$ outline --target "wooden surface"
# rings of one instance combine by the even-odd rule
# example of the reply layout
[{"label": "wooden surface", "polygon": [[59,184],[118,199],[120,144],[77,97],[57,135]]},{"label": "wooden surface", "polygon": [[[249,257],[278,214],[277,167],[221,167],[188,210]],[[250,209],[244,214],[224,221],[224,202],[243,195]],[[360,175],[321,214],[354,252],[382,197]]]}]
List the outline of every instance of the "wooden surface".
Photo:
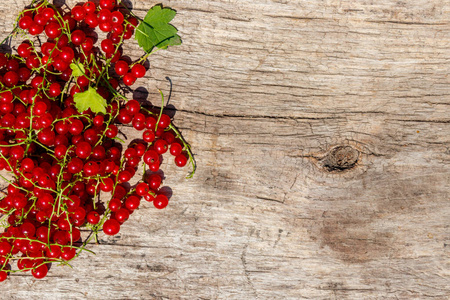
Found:
[{"label": "wooden surface", "polygon": [[[149,100],[158,103],[157,87],[168,94],[170,77],[173,87],[170,103],[176,110],[174,121],[191,143],[198,163],[198,170],[193,180],[184,180],[187,170],[165,168],[166,184],[172,188],[173,196],[167,209],[159,211],[146,204],[135,213],[117,237],[103,239],[101,245],[91,245],[96,255],[85,254],[73,263],[74,269],[54,266],[45,280],[35,280],[29,275],[13,276],[2,287],[2,298],[17,299],[434,299],[450,299],[450,116],[450,2],[446,0],[356,0],[303,1],[265,0],[163,1],[179,12],[173,23],[179,30],[183,40],[182,46],[159,52],[150,59],[150,75],[136,83],[149,91]],[[5,0],[0,3],[2,39],[12,28],[12,18],[24,5],[24,0]],[[132,1],[135,11],[142,16],[154,1]]]}]

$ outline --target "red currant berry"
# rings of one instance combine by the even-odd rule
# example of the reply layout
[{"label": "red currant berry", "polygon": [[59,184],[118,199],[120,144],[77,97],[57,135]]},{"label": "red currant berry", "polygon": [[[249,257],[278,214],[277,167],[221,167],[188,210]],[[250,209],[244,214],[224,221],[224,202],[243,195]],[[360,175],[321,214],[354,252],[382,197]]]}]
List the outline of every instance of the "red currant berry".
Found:
[{"label": "red currant berry", "polygon": [[40,279],[44,278],[47,274],[48,272],[48,268],[46,264],[39,266],[31,271],[32,274],[34,278]]},{"label": "red currant berry", "polygon": [[110,178],[105,178],[101,180],[100,185],[99,185],[101,190],[104,192],[111,192],[113,190],[114,186],[114,181]]},{"label": "red currant berry", "polygon": [[175,142],[171,144],[170,149],[170,154],[174,156],[177,156],[181,154],[183,147],[182,148],[181,144]]},{"label": "red currant berry", "polygon": [[159,121],[158,125],[158,129],[159,128],[165,129],[166,128],[170,125],[171,121],[170,117],[168,115],[164,114],[162,114]]},{"label": "red currant berry", "polygon": [[106,39],[101,42],[101,48],[106,54],[113,53],[115,50],[115,46],[112,40],[108,39]]},{"label": "red currant berry", "polygon": [[115,70],[117,75],[121,76],[126,75],[129,69],[128,63],[124,62],[126,61],[119,60],[119,61],[115,63]]},{"label": "red currant berry", "polygon": [[105,134],[108,138],[113,138],[118,134],[118,130],[117,126],[116,126],[112,124],[108,126],[108,129]]},{"label": "red currant berry", "polygon": [[138,196],[129,196],[125,201],[125,206],[129,211],[133,211],[139,207],[140,203],[140,198],[136,197]]},{"label": "red currant berry", "polygon": [[111,15],[111,21],[113,25],[122,25],[123,21],[124,23],[124,18],[123,14],[119,11],[113,11]]},{"label": "red currant berry", "polygon": [[92,148],[90,144],[86,142],[81,142],[77,144],[76,149],[76,154],[79,158],[84,159],[86,159],[91,154]]},{"label": "red currant berry", "polygon": [[77,21],[81,21],[85,18],[86,14],[86,10],[81,6],[74,6],[71,11],[73,18]]},{"label": "red currant berry", "polygon": [[63,48],[62,47],[60,55],[59,56],[62,60],[66,62],[71,63],[75,55],[73,49],[71,47],[67,46]]},{"label": "red currant berry", "polygon": [[82,171],[84,165],[81,159],[74,157],[68,164],[68,171],[73,174],[78,173]]},{"label": "red currant berry", "polygon": [[149,176],[146,181],[148,182],[149,186],[152,190],[157,190],[160,186],[162,182],[162,180],[160,176],[156,174],[153,174]]},{"label": "red currant berry", "polygon": [[100,0],[100,2],[99,4],[102,9],[113,10],[115,8],[116,4],[116,0]]},{"label": "red currant berry", "polygon": [[57,245],[50,245],[50,247],[46,249],[46,253],[47,257],[52,258],[59,258],[61,254],[61,247]]},{"label": "red currant berry", "polygon": [[61,93],[61,87],[59,83],[55,82],[56,83],[52,83],[49,88],[49,96],[53,97],[51,98],[58,97]]},{"label": "red currant berry", "polygon": [[159,154],[164,154],[168,149],[168,145],[166,141],[162,139],[158,139],[154,144],[154,150]]},{"label": "red currant berry", "polygon": [[132,73],[128,73],[124,75],[123,80],[124,84],[128,86],[130,86],[134,84],[136,80],[136,78]]},{"label": "red currant berry", "polygon": [[167,206],[169,201],[167,197],[165,195],[159,194],[161,195],[157,195],[153,201],[154,206],[158,209],[162,209],[166,207]]},{"label": "red currant berry", "polygon": [[142,196],[144,196],[149,193],[150,190],[148,184],[144,182],[140,183],[136,186],[136,191],[137,195]]},{"label": "red currant berry", "polygon": [[99,23],[99,27],[101,31],[106,32],[110,32],[112,29],[112,25],[109,20],[108,22],[105,22]]},{"label": "red currant berry", "polygon": [[19,76],[16,72],[12,71],[8,71],[3,77],[3,82],[7,87],[11,87],[16,86],[19,80]]},{"label": "red currant berry", "polygon": [[144,158],[144,162],[148,165],[150,165],[158,162],[159,164],[159,156],[157,152],[153,150],[148,150],[144,155],[143,160]]},{"label": "red currant berry", "polygon": [[62,34],[62,30],[60,25],[56,22],[50,22],[45,28],[45,32],[49,39],[55,39],[57,38]]},{"label": "red currant berry", "polygon": [[94,13],[90,13],[85,16],[85,22],[90,28],[94,28],[98,26],[99,24],[97,17],[98,16]]},{"label": "red currant berry", "polygon": [[31,17],[26,15],[26,16],[21,17],[19,21],[19,27],[24,30],[29,29],[33,23],[34,23],[32,18]]},{"label": "red currant berry", "polygon": [[32,49],[29,43],[25,42],[20,45],[19,46],[17,50],[18,54],[23,58],[27,58],[31,53],[31,49]]},{"label": "red currant berry", "polygon": [[95,3],[91,1],[87,1],[87,2],[83,4],[83,7],[86,13],[86,14],[93,13],[95,12],[96,8],[96,7]]},{"label": "red currant berry", "polygon": [[117,220],[113,219],[108,219],[103,225],[103,230],[105,234],[110,235],[116,235],[120,230],[120,224]]},{"label": "red currant berry", "polygon": [[141,78],[145,76],[146,70],[144,66],[140,64],[137,64],[133,66],[131,71],[133,75],[137,78]]},{"label": "red currant berry", "polygon": [[99,127],[103,125],[104,123],[104,116],[102,115],[96,115],[93,120],[93,122],[94,126]]},{"label": "red currant berry", "polygon": [[143,137],[144,141],[148,142],[149,143],[153,142],[155,138],[155,134],[154,131],[150,130],[147,130],[143,132]]},{"label": "red currant berry", "polygon": [[87,215],[87,222],[94,225],[99,223],[100,219],[100,216],[98,212],[94,211],[90,211]]},{"label": "red currant berry", "polygon": [[79,135],[82,131],[84,127],[83,123],[78,119],[73,119],[72,121],[71,119],[71,124],[69,126],[69,132],[73,135]]},{"label": "red currant berry", "polygon": [[41,34],[44,30],[44,28],[43,26],[36,23],[32,23],[28,29],[30,34],[34,36]]},{"label": "red currant berry", "polygon": [[79,46],[84,42],[85,42],[86,38],[86,37],[85,33],[81,30],[75,30],[71,35],[71,40],[74,45]]},{"label": "red currant berry", "polygon": [[74,248],[64,247],[61,254],[61,258],[66,261],[68,261],[75,257],[76,253],[76,249]]},{"label": "red currant berry", "polygon": [[115,198],[111,199],[108,205],[109,209],[113,212],[117,212],[120,208],[121,210],[122,205],[121,201],[119,199]]},{"label": "red currant berry", "polygon": [[94,43],[92,38],[88,37],[87,37],[85,41],[81,44],[81,47],[85,53],[90,51],[91,50],[92,50]]},{"label": "red currant berry", "polygon": [[120,208],[114,215],[114,219],[118,221],[118,222],[122,224],[123,223],[128,220],[130,213],[128,209],[124,208]]},{"label": "red currant berry", "polygon": [[179,167],[184,167],[187,163],[188,159],[184,154],[180,154],[175,157],[175,164]]}]

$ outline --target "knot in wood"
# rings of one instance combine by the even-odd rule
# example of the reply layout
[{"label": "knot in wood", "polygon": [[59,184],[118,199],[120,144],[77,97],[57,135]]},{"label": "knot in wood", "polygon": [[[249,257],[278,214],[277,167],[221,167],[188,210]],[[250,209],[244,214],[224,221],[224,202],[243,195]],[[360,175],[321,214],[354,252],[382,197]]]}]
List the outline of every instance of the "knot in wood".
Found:
[{"label": "knot in wood", "polygon": [[354,148],[350,146],[337,146],[330,150],[322,160],[323,166],[327,171],[331,172],[335,171],[339,172],[351,169],[357,164],[359,158],[360,152]]}]

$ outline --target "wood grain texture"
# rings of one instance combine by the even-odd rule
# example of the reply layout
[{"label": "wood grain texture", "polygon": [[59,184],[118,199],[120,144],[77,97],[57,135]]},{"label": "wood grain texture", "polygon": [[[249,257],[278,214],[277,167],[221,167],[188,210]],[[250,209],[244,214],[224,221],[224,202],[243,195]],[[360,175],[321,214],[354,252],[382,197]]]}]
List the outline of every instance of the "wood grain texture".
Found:
[{"label": "wood grain texture", "polygon": [[[34,280],[31,275],[12,276],[3,287],[2,297],[13,299],[224,299],[450,299],[450,259],[449,194],[450,188],[450,2],[446,0],[356,0],[301,1],[269,0],[182,0],[162,2],[178,11],[174,23],[183,39],[183,45],[153,55],[149,76],[135,83],[149,91],[148,100],[158,103],[157,87],[168,94],[170,77],[173,87],[170,103],[174,108],[174,121],[192,144],[199,169],[192,180],[183,180],[186,171],[166,166],[166,184],[172,188],[173,196],[167,209],[160,212],[145,204],[135,213],[117,237],[103,239],[100,245],[91,245],[97,255],[86,254],[74,262],[74,270],[54,266],[46,280]],[[2,40],[12,28],[12,18],[24,7],[24,0],[5,0],[0,3]],[[142,16],[154,2],[132,1],[135,11]],[[136,58],[141,53],[134,43],[129,46]]]}]

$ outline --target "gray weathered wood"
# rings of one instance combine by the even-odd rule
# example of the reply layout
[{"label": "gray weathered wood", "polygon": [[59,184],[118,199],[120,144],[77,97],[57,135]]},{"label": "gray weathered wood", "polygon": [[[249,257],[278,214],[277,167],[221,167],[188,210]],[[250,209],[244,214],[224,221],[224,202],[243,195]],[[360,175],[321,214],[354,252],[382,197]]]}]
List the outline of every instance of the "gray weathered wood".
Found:
[{"label": "gray weathered wood", "polygon": [[[38,281],[30,275],[12,276],[3,286],[2,297],[16,299],[271,299],[448,299],[450,292],[450,231],[449,227],[450,153],[450,79],[450,2],[446,0],[393,1],[389,0],[271,1],[182,0],[162,2],[178,11],[174,23],[183,39],[182,46],[159,52],[152,57],[150,75],[136,84],[149,90],[149,100],[158,104],[157,87],[168,93],[168,76],[174,85],[170,102],[176,109],[174,120],[191,143],[199,166],[193,180],[183,180],[186,171],[167,166],[165,183],[174,190],[168,209],[158,211],[146,204],[132,216],[118,237],[103,240],[101,245],[91,245],[97,256],[86,254],[73,263],[75,269],[54,266],[46,279]],[[0,3],[2,38],[12,29],[12,19],[24,5],[24,0],[5,0]],[[134,9],[142,16],[154,2],[133,0]],[[141,53],[133,43],[135,57]]]}]

